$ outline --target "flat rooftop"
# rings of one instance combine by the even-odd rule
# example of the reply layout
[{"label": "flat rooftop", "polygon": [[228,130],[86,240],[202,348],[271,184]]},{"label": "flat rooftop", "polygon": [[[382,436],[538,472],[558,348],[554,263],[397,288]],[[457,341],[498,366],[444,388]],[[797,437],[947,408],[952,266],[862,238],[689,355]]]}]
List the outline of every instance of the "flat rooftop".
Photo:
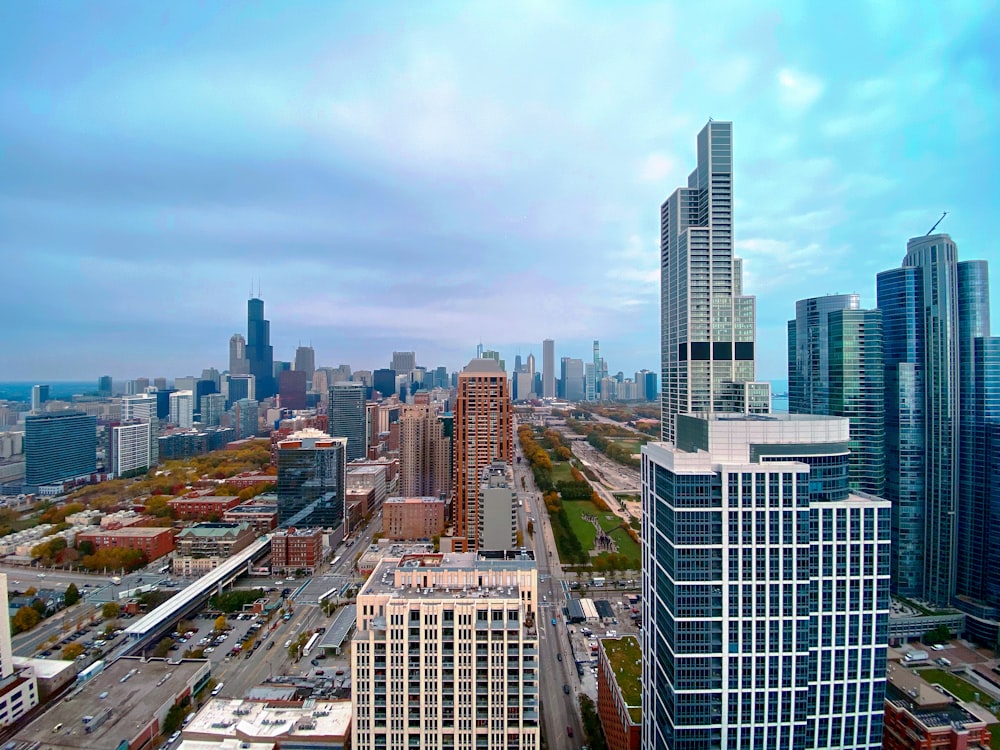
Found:
[{"label": "flat rooftop", "polygon": [[308,700],[296,705],[277,705],[266,702],[217,698],[209,700],[183,731],[184,739],[235,738],[250,741],[277,740],[293,733],[299,742],[326,737],[344,737],[350,735],[352,712],[351,700],[329,701]]},{"label": "flat rooftop", "polygon": [[[501,574],[535,570],[536,564],[530,552],[510,551],[493,552],[425,553],[407,554],[400,559],[386,558],[380,562],[364,585],[360,595],[405,593],[416,598],[470,598],[520,598],[520,590],[516,577],[505,576]],[[423,570],[434,573],[426,586],[415,587],[396,584],[396,572],[404,575]],[[482,585],[472,581],[485,578]]]},{"label": "flat rooftop", "polygon": [[172,528],[156,527],[149,527],[128,526],[116,529],[97,529],[80,532],[80,536],[111,536],[134,537],[153,537],[172,532]]},{"label": "flat rooftop", "polygon": [[[183,660],[177,664],[170,664],[165,660],[150,660],[144,663],[140,659],[122,658],[109,665],[104,672],[93,678],[75,695],[58,701],[46,712],[18,733],[15,740],[39,744],[35,750],[55,749],[78,750],[115,750],[124,739],[131,739],[150,719],[151,712],[181,693],[205,666],[206,660]],[[96,717],[107,708],[113,709],[113,715],[89,734],[85,732],[84,716]],[[60,731],[52,732],[57,725],[62,725]],[[132,670],[136,671],[123,682]]]},{"label": "flat rooftop", "polygon": [[641,723],[641,683],[642,673],[641,650],[638,639],[634,636],[624,636],[617,638],[600,638],[599,643],[604,650],[633,723]]},{"label": "flat rooftop", "polygon": [[320,646],[326,648],[341,648],[350,633],[351,629],[355,627],[357,619],[357,604],[348,604],[338,610],[334,618],[320,642]]},{"label": "flat rooftop", "polygon": [[388,505],[407,504],[446,504],[447,500],[443,498],[429,496],[417,497],[410,497],[395,496],[384,499],[384,504]]}]

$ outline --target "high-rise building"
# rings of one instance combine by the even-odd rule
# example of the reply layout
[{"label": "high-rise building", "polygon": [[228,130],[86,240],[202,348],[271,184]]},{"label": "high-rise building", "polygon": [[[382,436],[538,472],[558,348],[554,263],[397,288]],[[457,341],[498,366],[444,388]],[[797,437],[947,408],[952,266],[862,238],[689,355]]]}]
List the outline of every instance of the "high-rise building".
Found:
[{"label": "high-rise building", "polygon": [[543,342],[542,394],[543,398],[556,398],[555,368],[555,355],[554,340],[546,339]]},{"label": "high-rise building", "polygon": [[280,373],[278,381],[280,404],[283,409],[300,410],[307,408],[306,392],[307,386],[307,376],[305,370],[287,370]]},{"label": "high-rise building", "polygon": [[584,379],[584,364],[582,359],[563,357],[562,361],[560,385],[562,390],[562,397],[567,401],[576,402],[585,400]]},{"label": "high-rise building", "polygon": [[[886,495],[894,504],[893,582],[899,594],[920,598],[937,605],[949,605],[956,593],[967,595],[979,587],[978,561],[967,558],[977,550],[975,539],[983,530],[971,526],[983,502],[975,487],[985,480],[985,466],[976,463],[976,443],[982,440],[982,419],[975,395],[975,346],[989,337],[989,293],[985,261],[958,262],[957,247],[948,234],[936,234],[910,239],[902,267],[878,274],[878,306],[883,315],[886,398]],[[967,529],[960,542],[960,529]]]},{"label": "high-rise building", "polygon": [[[384,736],[386,748],[420,747],[429,750],[476,747],[485,750],[527,750],[540,747],[537,568],[528,554],[451,553],[414,555],[383,560],[368,578],[357,597],[358,620],[351,646],[354,709],[352,747],[379,748]],[[480,636],[489,630],[488,643]],[[392,695],[401,697],[396,707]]]},{"label": "high-rise building", "polygon": [[391,368],[398,374],[407,374],[416,368],[415,352],[396,352],[394,351],[392,355]]},{"label": "high-rise building", "polygon": [[452,481],[452,437],[445,434],[444,426],[439,418],[440,408],[429,404],[403,406],[399,421],[400,479],[400,494],[409,497],[449,497]]},{"label": "high-rise building", "polygon": [[235,428],[237,439],[245,439],[255,437],[258,431],[259,419],[259,405],[255,399],[241,399],[234,403],[232,407],[233,417],[233,425]]},{"label": "high-rise building", "polygon": [[121,411],[120,416],[122,424],[136,420],[148,422],[150,426],[149,435],[150,444],[148,458],[148,466],[155,466],[158,462],[158,448],[159,426],[160,420],[158,416],[158,393],[145,393],[131,396],[124,396],[121,400],[120,405]]},{"label": "high-rise building", "polygon": [[270,343],[270,322],[264,318],[264,301],[258,298],[251,298],[248,302],[248,332],[246,348],[246,355],[249,373],[255,377],[256,383],[256,399],[268,398],[274,395],[276,391],[274,382],[273,365],[273,348]]},{"label": "high-rise building", "polygon": [[675,419],[676,442],[649,444],[643,448],[643,692],[642,699],[644,747],[650,750],[754,747],[785,750],[881,748],[889,613],[890,503],[877,497],[849,492],[849,420],[807,415],[677,415]]},{"label": "high-rise building", "polygon": [[49,400],[50,385],[33,385],[31,393],[31,412],[37,414],[42,410],[42,405]]},{"label": "high-rise building", "polygon": [[70,410],[56,412],[25,417],[24,453],[25,457],[25,483],[31,487],[57,483],[96,472],[97,430],[97,417]]},{"label": "high-rise building", "polygon": [[8,727],[39,704],[39,692],[33,668],[29,667],[15,669],[13,661],[10,620],[6,614],[9,610],[8,595],[8,582],[6,574],[0,573],[0,604],[3,608],[4,616],[0,625],[0,727]]},{"label": "high-rise building", "polygon": [[153,465],[150,453],[151,449],[151,423],[147,420],[132,420],[122,424],[113,426],[111,437],[111,459],[110,464],[111,470],[115,477],[120,477],[134,471],[146,470]]},{"label": "high-rise building", "polygon": [[212,393],[201,396],[200,401],[200,407],[201,423],[207,426],[217,426],[221,423],[221,419],[226,410],[226,397],[220,393]]},{"label": "high-rise building", "polygon": [[373,373],[373,389],[385,398],[396,394],[396,371],[393,369],[384,369],[376,369]]},{"label": "high-rise building", "polygon": [[510,477],[510,467],[502,462],[494,462],[483,469],[480,479],[478,503],[479,507],[477,537],[479,550],[504,550],[516,548],[517,519],[518,507],[516,500],[517,495]]},{"label": "high-rise building", "polygon": [[[677,414],[740,413],[767,413],[770,409],[770,395],[766,384],[748,387],[755,377],[755,297],[742,295],[742,267],[733,254],[733,153],[732,122],[709,121],[697,137],[697,166],[689,176],[687,187],[678,188],[661,206],[661,418],[663,439],[671,443],[675,437],[674,423]],[[595,365],[598,355],[595,341]]]},{"label": "high-rise building", "polygon": [[226,403],[230,408],[233,404],[242,399],[256,399],[256,385],[254,375],[227,375],[223,377],[221,391],[226,398]]},{"label": "high-rise building", "polygon": [[172,392],[169,397],[170,408],[169,415],[169,421],[173,424],[175,424],[182,428],[189,428],[193,425],[194,403],[194,395],[192,391],[188,390]]},{"label": "high-rise building", "polygon": [[365,388],[362,383],[338,382],[330,386],[329,393],[328,420],[328,428],[330,436],[347,438],[346,456],[348,462],[365,458],[367,454],[367,437]]},{"label": "high-rise building", "polygon": [[850,468],[852,489],[880,496],[885,495],[885,434],[884,403],[885,399],[881,310],[860,310],[860,295],[846,294],[805,299],[796,302],[796,319],[788,321],[788,346],[789,412],[847,417],[851,420]]},{"label": "high-rise building", "polygon": [[112,377],[109,375],[105,375],[98,378],[98,394],[100,397],[107,398],[112,395]]},{"label": "high-rise building", "polygon": [[513,452],[512,409],[509,393],[507,374],[492,359],[475,359],[459,374],[454,423],[455,435],[455,500],[454,507],[457,549],[474,550],[479,547],[478,532],[482,510],[480,506],[480,483],[483,470],[496,461],[511,463]]},{"label": "high-rise building", "polygon": [[312,346],[298,346],[295,353],[294,364],[293,366],[295,371],[305,372],[307,381],[311,381],[315,370],[315,353]]},{"label": "high-rise building", "polygon": [[278,476],[277,487],[279,523],[281,527],[322,527],[337,529],[343,524],[346,481],[346,439],[330,436],[318,430],[309,428],[292,434],[278,443]]},{"label": "high-rise building", "polygon": [[249,374],[249,365],[246,353],[246,340],[241,333],[236,333],[231,336],[229,344],[229,375],[240,375]]},{"label": "high-rise building", "polygon": [[167,390],[167,382],[166,378],[162,377],[158,377],[154,379],[153,384],[156,390],[160,391]]},{"label": "high-rise building", "polygon": [[126,381],[126,395],[136,395],[146,392],[150,384],[150,382],[148,378],[141,377]]}]

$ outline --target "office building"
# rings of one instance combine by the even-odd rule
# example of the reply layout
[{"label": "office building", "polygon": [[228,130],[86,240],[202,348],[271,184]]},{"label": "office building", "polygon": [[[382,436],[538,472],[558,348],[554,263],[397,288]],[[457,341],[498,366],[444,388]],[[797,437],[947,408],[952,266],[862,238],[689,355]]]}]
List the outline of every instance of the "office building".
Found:
[{"label": "office building", "polygon": [[80,412],[69,410],[25,417],[24,453],[25,457],[25,483],[30,486],[54,484],[96,472],[97,430],[97,418]]},{"label": "office building", "polygon": [[643,654],[643,746],[655,750],[758,747],[793,750],[881,748],[889,605],[890,503],[849,489],[849,421],[842,418],[799,415],[678,415],[675,444],[655,443],[643,447]]},{"label": "office building", "polygon": [[187,527],[180,531],[176,539],[176,553],[171,562],[173,575],[203,575],[220,566],[225,560],[246,547],[256,539],[254,528],[245,523],[207,522]]},{"label": "office building", "polygon": [[555,357],[554,340],[548,339],[544,339],[543,343],[542,392],[543,398],[556,398],[555,367]]},{"label": "office building", "polygon": [[955,594],[979,598],[982,558],[976,559],[984,494],[976,489],[985,482],[986,465],[976,461],[977,445],[982,438],[985,402],[977,402],[974,370],[976,342],[989,340],[989,291],[985,261],[958,262],[957,246],[947,234],[934,234],[910,239],[902,267],[880,273],[877,278],[878,308],[882,311],[886,397],[886,495],[893,503],[893,579],[897,592],[941,606],[951,604]]},{"label": "office building", "polygon": [[408,374],[416,368],[415,352],[394,352],[392,353],[391,368],[398,374]]},{"label": "office building", "polygon": [[84,532],[77,535],[77,544],[88,542],[92,544],[95,550],[110,548],[139,550],[145,555],[145,559],[150,562],[170,553],[175,549],[173,530],[169,528],[153,528],[130,526],[125,528],[113,529],[104,529]]},{"label": "office building", "polygon": [[98,396],[102,398],[110,398],[112,394],[112,377],[109,375],[99,376],[97,386],[98,392]]},{"label": "office building", "polygon": [[482,511],[479,494],[482,470],[497,461],[511,463],[513,453],[512,408],[509,395],[507,375],[494,360],[474,359],[459,375],[454,424],[455,462],[454,504],[455,542],[457,550],[474,550],[479,548],[478,533]]},{"label": "office building", "polygon": [[170,408],[169,417],[169,422],[183,428],[191,428],[194,421],[194,395],[192,391],[188,390],[182,390],[171,393],[169,397]]},{"label": "office building", "polygon": [[583,401],[585,397],[584,384],[584,364],[582,359],[564,357],[561,361],[561,375],[560,384],[562,391],[562,396],[566,401],[575,402]]},{"label": "office building", "polygon": [[584,401],[595,401],[597,397],[597,390],[596,369],[593,363],[585,363],[584,390]]},{"label": "office building", "polygon": [[151,426],[149,420],[131,420],[111,427],[111,455],[110,468],[115,477],[119,478],[127,474],[145,471],[153,464],[150,454],[152,442],[150,435]]},{"label": "office building", "polygon": [[43,404],[49,400],[50,389],[49,385],[33,385],[31,393],[31,409],[32,413],[36,414],[42,411]]},{"label": "office building", "polygon": [[661,419],[663,440],[673,442],[676,436],[674,426],[677,414],[720,413],[767,413],[770,409],[770,394],[766,383],[748,387],[755,379],[755,297],[742,295],[742,264],[733,256],[733,143],[731,122],[709,121],[697,137],[697,165],[688,178],[688,186],[677,189],[661,207]]},{"label": "office building", "polygon": [[149,378],[138,378],[126,381],[126,395],[135,395],[145,393],[149,387],[150,383]]},{"label": "office building", "polygon": [[156,399],[157,419],[161,421],[169,421],[169,411],[170,395],[176,391],[176,389],[165,389],[158,389],[154,394]]},{"label": "office building", "polygon": [[166,378],[162,377],[156,377],[153,382],[153,386],[157,391],[162,391],[167,389],[167,383]]},{"label": "office building", "polygon": [[286,370],[279,374],[278,383],[280,404],[283,409],[298,410],[303,410],[307,408],[306,392],[307,388],[307,376],[305,370]]},{"label": "office building", "polygon": [[788,321],[788,342],[789,412],[847,417],[851,420],[850,480],[852,489],[880,496],[885,495],[885,424],[884,407],[885,393],[881,310],[861,310],[859,294],[847,294],[805,299],[796,302],[796,319]]},{"label": "office building", "polygon": [[365,389],[363,383],[337,382],[329,388],[328,427],[330,436],[347,438],[347,462],[365,458],[367,454],[367,438]]},{"label": "office building", "polygon": [[242,375],[249,374],[249,365],[246,354],[246,340],[241,333],[236,333],[231,336],[229,344],[229,362],[228,375]]},{"label": "office building", "polygon": [[217,520],[222,517],[225,512],[238,506],[241,502],[238,496],[224,496],[201,494],[208,491],[196,491],[180,497],[174,498],[168,501],[168,506],[175,517],[184,520]]},{"label": "office building", "polygon": [[534,376],[526,370],[513,373],[513,399],[519,401],[526,401],[534,398],[533,387]]},{"label": "office building", "polygon": [[276,390],[273,369],[273,348],[270,343],[270,322],[264,318],[264,301],[255,297],[248,300],[248,332],[246,348],[246,357],[248,361],[248,372],[255,377],[256,395],[257,400],[268,398],[275,395]]},{"label": "office building", "polygon": [[400,494],[411,497],[429,496],[434,497],[447,497],[450,493],[452,481],[452,459],[453,443],[441,420],[439,407],[427,403],[403,406],[399,420]]},{"label": "office building", "polygon": [[218,393],[211,393],[200,397],[200,422],[206,426],[216,426],[220,425],[222,416],[225,412],[226,399],[225,395]]},{"label": "office building", "polygon": [[383,524],[386,539],[397,540],[430,540],[443,534],[446,525],[448,504],[446,498],[436,497],[422,497],[405,496],[386,498],[383,505]]},{"label": "office building", "polygon": [[232,406],[233,425],[235,429],[236,438],[241,440],[256,436],[259,428],[259,407],[258,402],[252,399],[241,399]]},{"label": "office building", "polygon": [[309,428],[292,434],[278,443],[278,477],[277,488],[279,523],[282,527],[321,527],[336,529],[342,527],[344,515],[347,438],[332,437],[318,430]]},{"label": "office building", "polygon": [[381,561],[357,595],[358,626],[351,643],[354,707],[352,747],[421,748],[425,750],[480,748],[484,750],[531,750],[539,747],[539,681],[536,565],[529,555],[456,553],[442,554],[425,553]]},{"label": "office building", "polygon": [[242,399],[247,399],[256,400],[256,395],[255,378],[251,375],[227,375],[222,377],[221,388],[221,392],[226,398],[227,407],[231,408],[233,404]]},{"label": "office building", "polygon": [[2,608],[3,616],[0,620],[0,727],[9,726],[37,705],[39,701],[39,693],[36,679],[33,671],[30,667],[18,669],[14,667],[8,599],[8,582],[6,574],[0,573],[0,604]]},{"label": "office building", "polygon": [[312,346],[300,346],[296,349],[293,367],[295,371],[301,372],[305,373],[306,380],[311,382],[315,368],[315,353]]},{"label": "office building", "polygon": [[373,373],[373,389],[380,394],[384,398],[397,394],[396,385],[396,371],[393,369],[376,369]]}]

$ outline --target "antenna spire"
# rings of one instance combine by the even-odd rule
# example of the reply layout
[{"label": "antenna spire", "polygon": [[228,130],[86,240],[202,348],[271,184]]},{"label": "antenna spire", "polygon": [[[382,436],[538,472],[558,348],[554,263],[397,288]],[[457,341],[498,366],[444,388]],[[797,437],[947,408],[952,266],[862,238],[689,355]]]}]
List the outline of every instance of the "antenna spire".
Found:
[{"label": "antenna spire", "polygon": [[925,236],[929,236],[938,226],[950,212],[944,211],[941,216],[930,229]]}]

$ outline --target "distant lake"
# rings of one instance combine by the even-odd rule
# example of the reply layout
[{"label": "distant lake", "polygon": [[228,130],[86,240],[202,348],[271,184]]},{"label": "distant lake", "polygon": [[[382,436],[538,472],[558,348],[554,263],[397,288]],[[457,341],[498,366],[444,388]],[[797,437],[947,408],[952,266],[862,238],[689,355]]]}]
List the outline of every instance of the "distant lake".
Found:
[{"label": "distant lake", "polygon": [[92,381],[68,381],[0,382],[0,400],[20,401],[30,403],[32,387],[37,384],[50,385],[49,400],[68,400],[74,395],[96,393],[97,389],[97,383],[96,379]]}]

